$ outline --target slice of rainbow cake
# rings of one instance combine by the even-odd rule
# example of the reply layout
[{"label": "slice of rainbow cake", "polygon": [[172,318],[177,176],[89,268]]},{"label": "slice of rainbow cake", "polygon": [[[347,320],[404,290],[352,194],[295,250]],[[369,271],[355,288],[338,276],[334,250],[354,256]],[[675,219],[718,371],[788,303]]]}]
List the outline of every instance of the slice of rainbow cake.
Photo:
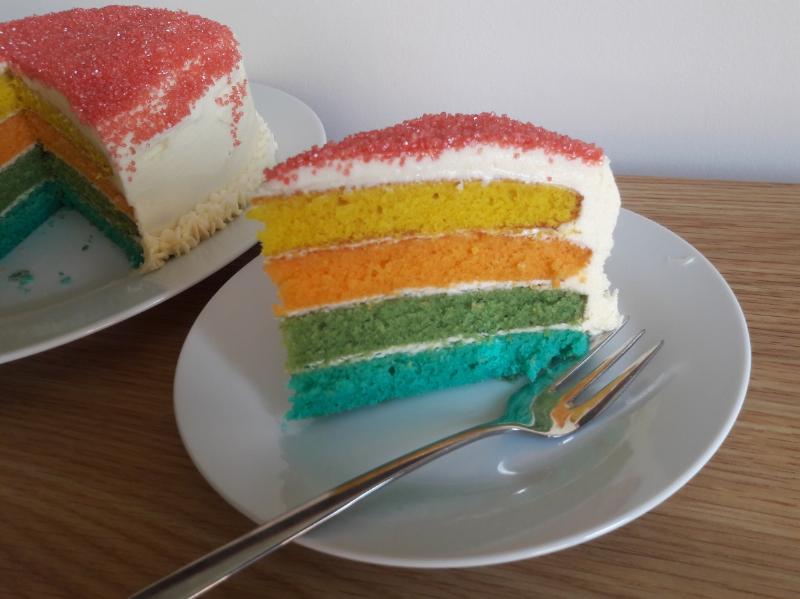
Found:
[{"label": "slice of rainbow cake", "polygon": [[536,377],[559,362],[586,353],[589,335],[618,326],[617,301],[602,267],[610,252],[620,198],[608,161],[600,148],[508,117],[485,113],[428,115],[381,130],[360,133],[294,157],[265,172],[266,178],[250,215],[267,225],[260,235],[266,271],[277,287],[280,303],[273,308],[281,323],[292,392],[290,419],[332,414],[391,399],[494,378]]},{"label": "slice of rainbow cake", "polygon": [[240,213],[261,181],[263,168],[274,163],[275,140],[254,107],[238,44],[232,32],[222,24],[183,12],[128,6],[111,6],[97,9],[76,9],[0,23],[0,259],[11,251],[63,204],[76,209],[123,250],[132,266],[144,271],[161,267],[170,256],[184,254]]}]

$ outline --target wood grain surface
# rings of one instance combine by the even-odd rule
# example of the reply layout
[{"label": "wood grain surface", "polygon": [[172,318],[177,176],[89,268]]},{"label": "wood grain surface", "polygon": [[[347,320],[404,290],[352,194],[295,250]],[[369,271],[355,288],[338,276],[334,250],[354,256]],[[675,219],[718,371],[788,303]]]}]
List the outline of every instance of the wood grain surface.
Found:
[{"label": "wood grain surface", "polygon": [[[460,570],[421,570],[380,567],[337,559],[296,546],[287,547],[210,593],[209,597],[580,597],[585,596],[792,597],[800,590],[800,330],[800,186],[621,177],[624,206],[665,225],[692,243],[716,265],[734,289],[747,316],[753,348],[753,368],[747,400],[733,431],[709,464],[677,494],[643,517],[597,540],[556,554],[506,565]],[[0,597],[123,597],[249,529],[252,524],[223,501],[194,469],[179,439],[172,409],[172,385],[175,364],[185,337],[196,316],[217,289],[256,254],[253,250],[204,282],[141,315],[72,344],[0,367]]]}]

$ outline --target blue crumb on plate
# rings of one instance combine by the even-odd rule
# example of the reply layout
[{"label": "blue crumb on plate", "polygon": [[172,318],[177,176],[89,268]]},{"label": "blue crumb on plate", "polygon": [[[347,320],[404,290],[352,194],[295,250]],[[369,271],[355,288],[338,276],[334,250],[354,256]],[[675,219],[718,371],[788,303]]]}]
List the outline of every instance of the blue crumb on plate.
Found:
[{"label": "blue crumb on plate", "polygon": [[71,276],[67,275],[63,275],[63,273],[60,273],[60,277],[59,282],[62,285],[69,285],[72,281],[72,280]]},{"label": "blue crumb on plate", "polygon": [[88,238],[86,243],[81,247],[81,251],[86,251],[89,249],[94,238],[93,234],[90,234]]},{"label": "blue crumb on plate", "polygon": [[29,285],[34,281],[35,277],[28,269],[20,269],[8,275],[8,281],[17,284],[17,288],[28,294],[30,291]]}]

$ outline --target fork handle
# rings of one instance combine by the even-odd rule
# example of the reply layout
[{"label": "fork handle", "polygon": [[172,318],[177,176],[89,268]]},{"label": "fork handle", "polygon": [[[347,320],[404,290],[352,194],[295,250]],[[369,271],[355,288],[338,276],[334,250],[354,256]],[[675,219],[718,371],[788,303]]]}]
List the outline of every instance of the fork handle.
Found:
[{"label": "fork handle", "polygon": [[157,598],[170,599],[197,597],[225,580],[237,572],[326,521],[382,487],[427,463],[453,450],[486,437],[519,428],[509,424],[487,424],[471,428],[452,435],[390,461],[348,481],[265,523],[225,545],[189,564],[133,595],[131,599]]}]

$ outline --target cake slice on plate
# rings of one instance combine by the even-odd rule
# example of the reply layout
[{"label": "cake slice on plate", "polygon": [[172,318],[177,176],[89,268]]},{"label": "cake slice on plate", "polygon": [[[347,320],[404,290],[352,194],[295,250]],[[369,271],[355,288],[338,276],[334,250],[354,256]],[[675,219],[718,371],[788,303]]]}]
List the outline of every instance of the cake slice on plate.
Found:
[{"label": "cake slice on plate", "polygon": [[0,257],[4,256],[63,204],[74,207],[122,248],[133,266],[146,271],[160,267],[170,256],[185,253],[241,212],[261,178],[262,169],[274,163],[275,147],[273,136],[255,109],[236,39],[228,28],[208,19],[174,11],[127,6],[114,6],[97,9],[77,9],[0,23]]},{"label": "cake slice on plate", "polygon": [[557,363],[585,353],[589,335],[616,327],[620,318],[604,269],[621,200],[607,158],[599,147],[510,118],[487,113],[428,115],[384,129],[360,133],[309,151],[268,170],[250,215],[267,225],[260,235],[266,271],[277,286],[280,302],[275,308],[288,354],[292,406],[289,419],[326,415],[395,398],[498,377],[537,376]]}]

